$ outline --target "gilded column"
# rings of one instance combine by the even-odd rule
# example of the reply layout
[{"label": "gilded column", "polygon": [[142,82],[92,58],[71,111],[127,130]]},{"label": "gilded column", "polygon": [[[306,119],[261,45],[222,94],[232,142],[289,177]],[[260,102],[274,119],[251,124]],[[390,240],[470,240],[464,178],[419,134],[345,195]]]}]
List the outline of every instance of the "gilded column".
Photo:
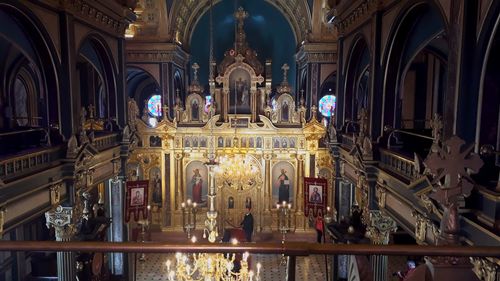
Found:
[{"label": "gilded column", "polygon": [[177,211],[179,208],[179,202],[183,202],[185,201],[184,194],[185,194],[184,189],[183,178],[182,174],[183,174],[182,164],[183,154],[182,152],[179,152],[175,154],[176,164],[175,169],[175,173],[177,176],[176,182],[177,180],[175,207]]},{"label": "gilded column", "polygon": [[[397,225],[395,221],[391,218],[383,214],[378,210],[370,210],[369,213],[370,224],[367,228],[366,236],[371,240],[372,244],[377,245],[387,245],[389,242],[390,233],[396,231]],[[377,255],[373,255],[371,258],[371,262],[373,274],[373,281],[383,281],[387,280],[387,276],[388,260],[387,256]]]},{"label": "gilded column", "polygon": [[297,187],[296,210],[296,215],[295,219],[296,223],[295,229],[306,230],[307,228],[303,210],[304,208],[304,197],[303,188],[304,184],[303,180],[305,175],[304,172],[304,165],[305,155],[301,154],[297,155],[297,165]]},{"label": "gilded column", "polygon": [[304,204],[304,199],[303,186],[304,184],[303,179],[305,175],[304,174],[304,165],[305,155],[301,154],[297,155],[297,157],[298,162],[297,167],[298,180],[297,185],[297,204],[296,202],[297,208],[297,214],[303,214]]},{"label": "gilded column", "polygon": [[263,231],[267,232],[271,232],[272,218],[271,209],[272,199],[272,195],[271,188],[272,190],[271,180],[271,164],[272,154],[266,153],[264,156],[265,163],[264,166],[265,177],[264,175],[264,214]]},{"label": "gilded column", "polygon": [[[73,207],[63,207],[59,205],[55,210],[52,210],[45,213],[47,228],[54,227],[55,230],[56,240],[61,242],[70,241],[76,230],[75,226],[72,222],[73,211]],[[57,261],[58,281],[72,281],[76,280],[76,265],[74,252],[57,252]]]}]

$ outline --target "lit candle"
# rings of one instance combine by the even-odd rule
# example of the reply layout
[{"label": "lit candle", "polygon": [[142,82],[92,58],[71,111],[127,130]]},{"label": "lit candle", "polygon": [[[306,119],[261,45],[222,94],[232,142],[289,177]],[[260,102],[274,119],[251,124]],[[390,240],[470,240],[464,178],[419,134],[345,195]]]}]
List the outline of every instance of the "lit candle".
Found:
[{"label": "lit candle", "polygon": [[252,281],[253,279],[254,274],[253,271],[249,271],[249,281]]},{"label": "lit candle", "polygon": [[262,265],[260,264],[262,263],[257,263],[257,276],[261,275],[260,274],[260,270]]},{"label": "lit candle", "polygon": [[191,205],[192,201],[191,203],[191,199],[188,199],[187,202],[188,205]]},{"label": "lit candle", "polygon": [[289,203],[288,206],[289,209],[291,209],[291,203]]},{"label": "lit candle", "polygon": [[196,243],[197,239],[196,236],[192,236],[191,241],[193,242],[191,243]]},{"label": "lit candle", "polygon": [[197,203],[195,201],[193,204],[194,209],[195,208],[197,207]]},{"label": "lit candle", "polygon": [[184,209],[185,207],[185,203],[183,201],[181,204],[181,208]]},{"label": "lit candle", "polygon": [[280,208],[280,204],[278,204],[276,206],[278,210]]},{"label": "lit candle", "polygon": [[238,244],[238,240],[235,238],[234,237],[231,241],[231,242],[233,245],[237,245]]},{"label": "lit candle", "polygon": [[283,203],[283,206],[286,206],[286,201],[283,201],[282,205]]}]

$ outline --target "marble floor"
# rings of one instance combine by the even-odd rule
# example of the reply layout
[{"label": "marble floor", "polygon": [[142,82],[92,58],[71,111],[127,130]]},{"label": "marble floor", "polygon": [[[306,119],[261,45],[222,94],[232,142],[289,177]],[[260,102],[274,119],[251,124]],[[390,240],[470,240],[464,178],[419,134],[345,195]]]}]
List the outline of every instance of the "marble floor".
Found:
[{"label": "marble floor", "polygon": [[[137,257],[136,268],[136,281],[168,281],[166,265],[165,264],[167,259],[175,260],[173,254],[147,254],[145,261],[141,261]],[[295,270],[296,274],[296,280],[321,281],[326,280],[325,261],[325,256],[313,255],[315,256],[298,257]],[[261,276],[261,281],[271,281],[286,280],[286,264],[283,263],[281,255],[251,255],[251,266],[255,272],[255,266],[259,261],[262,265]],[[329,273],[331,274],[330,266],[331,260],[328,258],[328,263]]]}]

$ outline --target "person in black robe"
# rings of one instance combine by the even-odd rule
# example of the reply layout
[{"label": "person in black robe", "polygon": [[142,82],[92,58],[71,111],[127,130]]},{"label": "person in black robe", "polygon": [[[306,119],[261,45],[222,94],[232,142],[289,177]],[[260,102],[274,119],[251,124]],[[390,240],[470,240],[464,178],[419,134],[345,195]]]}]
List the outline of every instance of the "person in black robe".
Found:
[{"label": "person in black robe", "polygon": [[240,226],[242,226],[243,230],[244,230],[247,242],[251,242],[252,240],[253,226],[254,222],[253,220],[253,216],[251,213],[251,209],[247,207],[247,211],[242,222],[241,222]]}]

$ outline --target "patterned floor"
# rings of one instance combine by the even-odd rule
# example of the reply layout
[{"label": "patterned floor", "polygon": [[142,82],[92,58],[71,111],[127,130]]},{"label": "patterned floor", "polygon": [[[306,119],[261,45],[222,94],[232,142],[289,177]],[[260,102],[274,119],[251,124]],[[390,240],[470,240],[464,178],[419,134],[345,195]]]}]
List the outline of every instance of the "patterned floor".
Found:
[{"label": "patterned floor", "polygon": [[[173,254],[169,255],[161,254],[148,254],[145,261],[141,261],[137,257],[136,268],[136,281],[167,281],[168,279],[166,266],[165,264],[167,259],[175,260]],[[321,281],[326,280],[325,264],[325,260],[324,256],[309,256],[307,257],[298,257],[296,265],[296,280]],[[255,272],[255,266],[259,261],[262,265],[261,274],[261,280],[264,281],[286,280],[286,266],[282,262],[282,257],[278,255],[252,255],[251,266]],[[328,261],[329,272],[331,272],[330,267],[331,260]]]}]

